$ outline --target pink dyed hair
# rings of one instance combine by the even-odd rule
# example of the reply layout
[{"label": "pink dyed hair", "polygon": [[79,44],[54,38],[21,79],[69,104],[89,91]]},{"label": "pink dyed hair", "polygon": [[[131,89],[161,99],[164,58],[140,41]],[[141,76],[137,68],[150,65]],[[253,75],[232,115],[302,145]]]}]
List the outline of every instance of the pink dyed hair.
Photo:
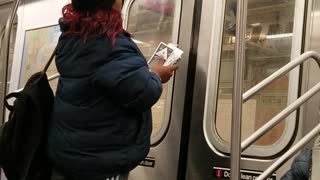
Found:
[{"label": "pink dyed hair", "polygon": [[117,36],[122,33],[127,33],[123,28],[121,13],[117,11],[112,9],[108,10],[101,9],[94,12],[76,12],[71,4],[67,4],[67,5],[63,7],[62,11],[63,17],[63,24],[69,27],[67,31],[63,33],[66,35],[79,35],[86,41],[89,35],[97,35],[105,37],[110,39],[114,43]]}]

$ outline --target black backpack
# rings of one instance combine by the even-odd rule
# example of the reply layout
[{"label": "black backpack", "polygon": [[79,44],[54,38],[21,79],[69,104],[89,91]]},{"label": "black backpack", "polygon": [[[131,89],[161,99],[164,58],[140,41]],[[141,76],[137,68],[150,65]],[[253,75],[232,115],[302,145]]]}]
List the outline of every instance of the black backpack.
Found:
[{"label": "black backpack", "polygon": [[[54,95],[48,81],[46,72],[54,57],[55,50],[43,71],[34,74],[27,82],[23,90],[19,92],[15,92],[10,94],[5,97],[5,105],[10,112],[9,119],[0,129],[0,164],[8,180],[50,180],[51,169],[47,153],[47,139],[49,118],[54,99]],[[14,105],[9,105],[8,100],[15,97]]]}]

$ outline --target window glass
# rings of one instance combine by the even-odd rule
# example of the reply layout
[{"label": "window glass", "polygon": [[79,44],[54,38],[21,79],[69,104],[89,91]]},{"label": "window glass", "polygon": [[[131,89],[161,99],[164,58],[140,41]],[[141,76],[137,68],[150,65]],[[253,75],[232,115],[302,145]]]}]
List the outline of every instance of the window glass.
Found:
[{"label": "window glass", "polygon": [[[290,61],[291,50],[293,31],[293,23],[295,4],[295,0],[268,0],[264,1],[258,0],[249,0],[246,42],[246,53],[244,82],[244,91],[246,91],[267,77]],[[224,27],[222,53],[221,57],[219,81],[218,100],[217,104],[216,125],[215,127],[222,140],[229,143],[230,139],[232,99],[233,71],[235,56],[235,24],[236,4],[236,0],[228,0],[226,10],[226,14]],[[289,74],[274,82],[245,103],[243,109],[243,121],[242,138],[243,140],[254,132],[287,106]],[[284,132],[286,125],[284,121],[277,126],[259,140],[255,145],[271,145],[278,141]]]},{"label": "window glass", "polygon": [[[173,28],[174,18],[175,0],[161,0],[157,1],[153,0],[135,0],[130,7],[128,15],[128,20],[127,29],[133,36],[133,38],[145,56],[146,60],[150,59],[160,42],[163,42],[167,44],[173,42]],[[167,97],[169,89],[167,84],[163,84],[163,93],[159,101],[155,105],[152,109],[153,117],[153,135],[157,134],[163,126],[167,126],[167,124],[164,124],[165,120],[166,110],[166,106],[170,106],[167,101]]]}]

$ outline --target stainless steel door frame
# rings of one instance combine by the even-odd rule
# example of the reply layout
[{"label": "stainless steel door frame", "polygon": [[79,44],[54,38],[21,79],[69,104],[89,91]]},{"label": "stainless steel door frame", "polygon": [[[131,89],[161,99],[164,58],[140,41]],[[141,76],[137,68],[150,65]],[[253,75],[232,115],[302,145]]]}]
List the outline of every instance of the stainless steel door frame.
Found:
[{"label": "stainless steel door frame", "polygon": [[[305,51],[309,51],[311,50],[315,51],[320,52],[320,46],[319,42],[320,36],[320,29],[318,28],[320,24],[320,1],[314,0],[308,0],[308,11],[306,20],[307,20],[306,24],[305,47]],[[302,135],[308,133],[320,120],[319,116],[320,100],[320,93],[305,104],[303,108],[303,113],[301,113],[301,117],[308,120],[309,123],[302,124],[302,128],[303,130]],[[320,81],[320,73],[317,66],[315,62],[311,61],[305,63],[303,73],[303,86],[302,92],[306,92],[307,90],[311,88]]]},{"label": "stainless steel door frame", "polygon": [[[308,4],[307,11],[305,19],[306,19],[306,26],[304,38],[304,45],[303,49],[306,51],[315,51],[320,52],[320,28],[319,30],[320,22],[320,1],[316,0],[308,0]],[[299,139],[312,130],[320,121],[320,94],[317,94],[305,104],[300,112],[300,117],[306,123],[300,123],[299,129],[302,129],[298,133],[297,139]],[[303,74],[301,94],[307,91],[315,85],[320,81],[320,74],[317,64],[313,61],[309,61],[304,64],[303,69]],[[309,145],[312,146],[312,144]]]},{"label": "stainless steel door frame", "polygon": [[[215,115],[217,107],[216,101],[217,97],[217,92],[219,80],[220,63],[219,59],[221,58],[221,39],[215,37],[213,46],[212,44],[213,49],[205,53],[210,53],[209,59],[213,59],[207,64],[208,68],[206,77],[210,77],[210,81],[208,81],[206,86],[207,90],[206,94],[204,118],[204,131],[206,139],[212,151],[225,152],[229,153],[231,151],[216,133],[212,133],[212,127],[215,127],[214,121],[211,119],[215,119]],[[289,116],[287,126],[286,124],[286,129],[290,129],[290,132],[283,134],[282,141],[278,142],[271,146],[267,146],[262,149],[258,147],[254,146],[243,153],[243,155],[250,156],[260,156],[269,157],[274,156],[278,153],[283,149],[283,144],[289,144],[293,135],[294,135],[294,130],[297,124],[295,120],[296,120],[296,113]],[[294,58],[301,54],[303,25],[304,3],[303,1],[296,1],[296,6],[301,8],[296,8],[295,13],[295,21],[293,30],[295,35],[299,34],[299,36],[294,36],[291,49],[292,49],[291,57]],[[289,84],[288,97],[288,104],[290,104],[297,99],[299,87],[299,67],[290,72]],[[213,21],[221,24],[218,24],[215,23],[214,28],[222,28],[222,19],[224,16],[223,12],[218,12],[217,10],[218,14],[214,16],[219,19]],[[199,46],[209,46],[209,44],[201,45]],[[208,25],[208,22],[205,22],[204,25]],[[218,39],[220,42],[217,42]]]},{"label": "stainless steel door frame", "polygon": [[[225,8],[225,0],[219,2],[215,0],[203,0],[202,9],[202,18],[200,26],[199,44],[195,78],[191,120],[191,125],[188,150],[188,154],[186,178],[188,180],[192,180],[196,179],[199,180],[212,179],[212,161],[226,162],[220,166],[229,165],[229,163],[225,161],[228,160],[216,155],[212,156],[214,153],[219,154],[219,152],[212,153],[211,149],[215,147],[208,147],[206,140],[208,137],[203,132],[203,124],[206,96],[207,88],[218,88],[211,86],[207,86],[209,59],[216,60],[212,57],[216,55],[220,56],[221,51],[219,42],[222,42],[223,23],[223,19]],[[212,78],[212,83],[218,87],[218,76]],[[218,66],[212,66],[210,67],[212,71],[217,71],[219,67],[218,63],[214,63]]]},{"label": "stainless steel door frame", "polygon": [[[225,1],[217,0],[203,0],[201,25],[200,30],[199,44],[195,78],[194,92],[193,96],[192,115],[188,156],[186,180],[192,180],[196,179],[199,180],[214,179],[213,168],[215,166],[230,168],[230,159],[229,155],[223,152],[213,144],[209,143],[211,136],[203,132],[207,130],[212,130],[212,126],[205,124],[204,120],[208,115],[213,116],[216,112],[216,102],[213,101],[216,95],[207,93],[208,91],[213,92],[212,89],[217,89],[219,77],[208,73],[211,72],[219,72],[223,29],[223,20],[225,8]],[[304,6],[305,2],[303,1],[296,0],[295,16],[294,23],[294,34],[297,35],[292,41],[292,53],[291,57],[293,58],[301,54],[302,35],[303,30]],[[241,168],[244,169],[258,171],[264,171],[271,163],[271,161],[267,159],[242,158],[241,163]],[[298,68],[290,75],[296,78],[290,78],[289,97],[297,96],[298,92],[298,78],[299,70]],[[212,106],[210,113],[206,107],[204,106],[210,102]],[[288,135],[288,142],[292,139],[292,135]],[[250,149],[245,154],[250,155]],[[226,146],[226,152],[230,152],[230,148],[228,151]],[[210,76],[210,82],[207,81]],[[293,101],[290,98],[289,103]],[[208,65],[213,62],[212,66]],[[282,171],[278,177],[283,173]]]},{"label": "stainless steel door frame", "polygon": [[187,1],[182,1],[181,8],[180,27],[178,39],[179,48],[181,48],[184,52],[182,59],[179,63],[179,68],[175,74],[173,89],[174,89],[172,96],[172,105],[170,117],[170,123],[165,136],[160,143],[153,147],[151,147],[148,157],[152,157],[154,161],[154,167],[148,167],[140,166],[135,169],[130,173],[129,178],[131,180],[152,179],[153,180],[176,180],[178,175],[179,156],[180,148],[180,142],[184,109],[186,91],[190,49],[192,41],[193,15],[195,0],[189,0]]}]

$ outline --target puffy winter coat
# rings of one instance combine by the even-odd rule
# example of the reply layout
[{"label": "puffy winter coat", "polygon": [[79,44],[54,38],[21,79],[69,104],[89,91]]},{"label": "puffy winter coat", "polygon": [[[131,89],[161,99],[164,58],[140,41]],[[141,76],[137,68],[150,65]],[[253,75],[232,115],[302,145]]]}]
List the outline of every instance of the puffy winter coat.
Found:
[{"label": "puffy winter coat", "polygon": [[307,148],[298,155],[293,162],[291,168],[281,179],[282,180],[309,180],[311,167],[311,162],[312,150],[311,148]]},{"label": "puffy winter coat", "polygon": [[61,36],[59,41],[56,59],[56,65],[61,77],[58,84],[49,131],[49,156],[55,168],[67,177],[72,177],[78,180],[103,180],[109,177],[119,174],[127,173],[134,168],[145,158],[149,151],[152,126],[151,108],[160,97],[162,90],[160,78],[155,74],[149,71],[147,62],[136,45],[129,37],[124,34],[117,37],[115,45],[108,39],[96,36],[91,36],[84,42],[80,36]]}]

